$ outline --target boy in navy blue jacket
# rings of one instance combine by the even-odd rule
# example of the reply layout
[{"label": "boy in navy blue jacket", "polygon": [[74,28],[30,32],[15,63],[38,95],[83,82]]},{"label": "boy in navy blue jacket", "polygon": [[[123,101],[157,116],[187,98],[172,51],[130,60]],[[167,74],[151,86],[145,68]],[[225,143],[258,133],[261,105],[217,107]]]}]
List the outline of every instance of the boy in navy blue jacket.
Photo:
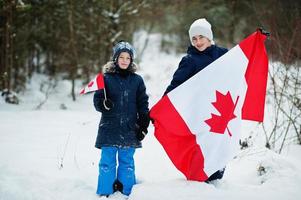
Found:
[{"label": "boy in navy blue jacket", "polygon": [[[214,43],[213,39],[213,35],[210,24],[204,17],[193,22],[190,27],[189,32],[189,36],[191,43],[187,50],[187,54],[182,58],[170,84],[164,93],[164,95],[176,88],[178,86],[206,67],[221,56],[225,54],[228,50],[224,48],[218,46]],[[224,169],[221,169],[210,176],[206,182],[222,178],[224,173]]]},{"label": "boy in navy blue jacket", "polygon": [[101,157],[99,165],[99,172],[97,194],[103,196],[108,196],[116,191],[119,191],[126,195],[129,195],[133,186],[136,182],[135,175],[134,155],[135,149],[141,147],[141,141],[147,132],[148,125],[150,120],[148,116],[149,109],[148,106],[148,97],[144,82],[141,76],[135,73],[137,66],[133,61],[134,57],[134,49],[128,42],[122,41],[113,46],[113,60],[104,66],[104,79],[107,99],[105,97],[104,90],[98,90],[94,95],[94,105],[96,110],[102,113],[97,136],[95,147],[101,149]]}]

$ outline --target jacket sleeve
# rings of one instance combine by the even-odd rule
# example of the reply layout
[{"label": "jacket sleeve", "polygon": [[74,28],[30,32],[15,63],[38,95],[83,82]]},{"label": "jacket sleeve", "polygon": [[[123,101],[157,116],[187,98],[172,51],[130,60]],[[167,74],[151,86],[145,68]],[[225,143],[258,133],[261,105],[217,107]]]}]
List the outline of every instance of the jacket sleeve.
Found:
[{"label": "jacket sleeve", "polygon": [[194,72],[194,64],[193,64],[191,59],[187,59],[189,58],[186,56],[184,57],[183,57],[179,64],[179,65],[173,76],[172,80],[170,84],[167,88],[163,95],[165,95],[171,91],[191,77]]},{"label": "jacket sleeve", "polygon": [[136,102],[137,100],[137,106],[138,114],[140,115],[145,114],[149,112],[149,104],[148,100],[149,98],[147,94],[146,93],[146,88],[143,79],[140,77],[139,77],[140,79],[138,88],[136,96],[137,96]]},{"label": "jacket sleeve", "polygon": [[104,90],[99,90],[94,93],[93,101],[95,109],[99,112],[104,112],[105,110],[104,105],[103,107],[104,95]]}]

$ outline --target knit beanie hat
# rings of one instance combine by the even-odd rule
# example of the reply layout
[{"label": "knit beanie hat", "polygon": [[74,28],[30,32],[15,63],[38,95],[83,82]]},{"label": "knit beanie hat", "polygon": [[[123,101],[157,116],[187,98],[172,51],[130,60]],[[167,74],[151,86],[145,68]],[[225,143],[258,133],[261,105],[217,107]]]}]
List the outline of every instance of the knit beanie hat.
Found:
[{"label": "knit beanie hat", "polygon": [[207,38],[213,43],[213,34],[211,29],[211,25],[205,18],[201,18],[194,21],[191,25],[189,31],[189,35],[191,43],[192,45],[192,38],[195,36],[201,35],[206,37]]},{"label": "knit beanie hat", "polygon": [[119,56],[122,52],[128,52],[131,58],[131,60],[132,62],[135,56],[135,51],[132,45],[127,42],[123,41],[121,41],[119,42],[113,47],[113,51],[112,58],[114,62],[116,62]]}]

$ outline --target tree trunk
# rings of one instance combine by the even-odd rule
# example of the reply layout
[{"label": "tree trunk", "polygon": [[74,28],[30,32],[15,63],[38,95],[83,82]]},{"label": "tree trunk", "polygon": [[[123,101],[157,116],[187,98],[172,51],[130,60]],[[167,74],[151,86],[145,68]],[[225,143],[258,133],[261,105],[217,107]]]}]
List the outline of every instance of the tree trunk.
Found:
[{"label": "tree trunk", "polygon": [[71,92],[72,98],[74,102],[76,100],[75,91],[75,82],[77,67],[78,62],[77,61],[77,53],[75,37],[74,26],[74,18],[73,20],[74,14],[74,5],[73,0],[69,0],[68,11],[68,15],[69,31],[70,35],[69,40],[69,47],[68,51],[70,51],[70,53],[68,53],[72,56],[69,56],[70,60],[70,69],[69,71],[72,85]]},{"label": "tree trunk", "polygon": [[4,21],[4,31],[3,29],[4,35],[2,40],[3,42],[3,49],[1,54],[3,61],[1,62],[1,66],[3,63],[3,67],[1,67],[1,76],[2,80],[1,87],[2,89],[6,89],[11,90],[11,73],[13,65],[13,34],[12,30],[13,18],[13,10],[15,10],[16,4],[15,5],[15,0],[7,0],[9,1],[4,1],[4,6],[3,10],[4,16],[3,15]]},{"label": "tree trunk", "polygon": [[235,43],[234,39],[235,41],[235,36],[236,24],[237,24],[239,20],[239,16],[237,14],[237,0],[233,0],[228,4],[227,4],[229,7],[229,9],[233,15],[232,16],[230,19],[230,24],[229,28],[228,41],[226,41],[230,44],[234,44]]}]

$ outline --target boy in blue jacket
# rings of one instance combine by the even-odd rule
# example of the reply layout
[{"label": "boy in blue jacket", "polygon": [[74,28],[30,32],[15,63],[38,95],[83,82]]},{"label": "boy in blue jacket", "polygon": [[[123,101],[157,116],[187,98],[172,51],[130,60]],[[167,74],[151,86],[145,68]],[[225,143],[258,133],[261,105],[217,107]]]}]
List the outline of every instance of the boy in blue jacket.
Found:
[{"label": "boy in blue jacket", "polygon": [[[103,196],[108,196],[118,190],[125,195],[129,195],[133,186],[136,182],[135,175],[134,155],[135,149],[141,147],[141,141],[146,135],[150,120],[148,116],[149,109],[148,106],[148,96],[146,93],[146,88],[143,80],[141,76],[135,73],[137,66],[133,61],[134,57],[134,49],[128,42],[122,41],[114,45],[113,52],[112,61],[107,63],[104,67],[104,79],[107,99],[105,97],[103,89],[95,92],[93,101],[96,110],[102,113],[97,135],[95,147],[101,149],[101,158],[99,164],[99,172],[97,194]],[[118,161],[116,161],[116,155]]]},{"label": "boy in blue jacket", "polygon": [[[187,50],[187,54],[182,58],[170,84],[164,93],[164,95],[176,88],[178,86],[206,67],[221,56],[225,54],[228,50],[225,48],[220,47],[216,45],[213,40],[213,34],[211,28],[211,24],[204,18],[200,18],[202,19],[198,19],[191,24],[189,31],[189,36],[191,44]],[[221,169],[213,174],[208,178],[206,182],[210,182],[210,181],[222,178],[224,173],[224,169]]]}]

